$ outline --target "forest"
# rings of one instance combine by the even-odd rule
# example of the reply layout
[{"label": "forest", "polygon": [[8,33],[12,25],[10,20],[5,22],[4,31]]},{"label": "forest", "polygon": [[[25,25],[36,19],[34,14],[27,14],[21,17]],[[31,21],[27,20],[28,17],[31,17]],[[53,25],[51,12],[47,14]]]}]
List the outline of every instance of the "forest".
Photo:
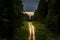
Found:
[{"label": "forest", "polygon": [[[59,0],[47,0],[47,1],[46,0],[40,0],[39,5],[38,5],[38,8],[35,10],[35,16],[34,17],[35,19],[34,19],[34,22],[37,22],[41,24],[44,24],[45,27],[44,28],[47,28],[43,31],[46,36],[44,37],[44,39],[43,38],[41,40],[60,40],[60,37],[59,36],[60,36],[60,1]],[[36,23],[35,24],[36,26],[39,27],[37,26],[38,24],[36,25]],[[38,28],[38,30],[42,30]],[[41,25],[38,25],[41,26]],[[46,32],[45,31],[46,30]],[[45,38],[45,37],[47,37]],[[38,31],[39,32],[39,31]],[[38,34],[39,35],[39,34]],[[43,34],[42,34],[43,35]],[[47,38],[47,39],[46,39]],[[38,39],[39,40],[39,39]]]},{"label": "forest", "polygon": [[[28,40],[29,33],[28,28],[28,23],[26,22],[29,22],[28,18],[30,17],[28,15],[23,13],[25,11],[23,7],[24,7],[22,0],[0,0],[0,40]],[[33,24],[35,27],[35,32],[36,40],[60,40],[60,1],[58,0],[40,0],[37,8],[34,12],[34,17],[33,15],[31,20]]]}]

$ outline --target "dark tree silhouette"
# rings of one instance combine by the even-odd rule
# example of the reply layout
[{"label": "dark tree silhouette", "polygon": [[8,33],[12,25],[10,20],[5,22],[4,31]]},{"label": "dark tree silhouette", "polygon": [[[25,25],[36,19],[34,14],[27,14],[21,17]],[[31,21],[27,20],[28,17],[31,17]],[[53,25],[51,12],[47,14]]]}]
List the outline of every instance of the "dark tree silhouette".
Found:
[{"label": "dark tree silhouette", "polygon": [[15,29],[19,27],[19,29],[22,25],[22,23],[23,19],[22,21],[23,17],[22,18],[23,12],[22,14],[23,10],[22,0],[0,0],[0,34],[1,40],[3,40],[3,38],[6,38],[6,40],[9,39],[7,40],[12,40],[13,35],[15,31]]}]

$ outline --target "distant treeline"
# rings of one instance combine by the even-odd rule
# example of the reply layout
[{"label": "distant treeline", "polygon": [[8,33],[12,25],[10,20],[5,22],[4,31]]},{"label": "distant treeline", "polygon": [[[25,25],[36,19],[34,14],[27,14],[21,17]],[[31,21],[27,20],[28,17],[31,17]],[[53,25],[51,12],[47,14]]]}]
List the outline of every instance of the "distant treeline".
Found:
[{"label": "distant treeline", "polygon": [[35,21],[39,21],[40,23],[45,24],[48,30],[56,34],[57,36],[59,34],[60,36],[60,0],[40,0],[37,10],[35,12],[35,17],[34,15]]},{"label": "distant treeline", "polygon": [[[23,24],[23,12],[22,14],[23,10],[22,0],[0,0],[0,40],[8,40],[12,40],[13,35],[16,29],[16,28],[20,28]],[[5,38],[6,39],[4,39],[4,38]]]}]

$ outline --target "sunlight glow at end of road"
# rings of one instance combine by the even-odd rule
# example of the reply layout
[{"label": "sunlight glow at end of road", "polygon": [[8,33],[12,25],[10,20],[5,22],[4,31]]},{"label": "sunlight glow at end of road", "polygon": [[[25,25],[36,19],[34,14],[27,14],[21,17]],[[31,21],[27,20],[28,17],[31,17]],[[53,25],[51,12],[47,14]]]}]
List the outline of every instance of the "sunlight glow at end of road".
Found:
[{"label": "sunlight glow at end of road", "polygon": [[30,16],[33,16],[34,14],[34,12],[24,12],[22,13],[26,14]]},{"label": "sunlight glow at end of road", "polygon": [[29,36],[28,40],[35,40],[35,29],[33,25],[32,26],[32,22],[28,22],[29,30]]}]

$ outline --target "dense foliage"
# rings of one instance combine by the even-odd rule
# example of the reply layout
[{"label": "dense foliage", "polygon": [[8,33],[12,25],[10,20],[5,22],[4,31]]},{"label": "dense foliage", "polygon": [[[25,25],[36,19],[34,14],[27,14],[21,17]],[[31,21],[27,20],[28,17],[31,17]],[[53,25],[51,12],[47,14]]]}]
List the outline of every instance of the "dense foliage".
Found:
[{"label": "dense foliage", "polygon": [[40,0],[37,10],[35,12],[35,21],[39,21],[40,23],[44,23],[49,31],[51,31],[51,32],[56,34],[57,36],[59,34],[60,36],[60,1],[58,0],[47,0],[49,1],[44,0]]},{"label": "dense foliage", "polygon": [[16,28],[20,27],[19,28],[23,25],[22,20],[23,22],[23,16],[21,15],[23,15],[22,11],[23,13],[23,8],[22,1],[20,0],[0,0],[0,36],[1,40],[4,40],[4,38],[7,40],[11,40],[16,29]]},{"label": "dense foliage", "polygon": [[40,21],[42,23],[44,20],[47,14],[47,5],[48,5],[46,1],[44,0],[40,0],[37,10],[35,12],[35,16],[36,20]]}]

